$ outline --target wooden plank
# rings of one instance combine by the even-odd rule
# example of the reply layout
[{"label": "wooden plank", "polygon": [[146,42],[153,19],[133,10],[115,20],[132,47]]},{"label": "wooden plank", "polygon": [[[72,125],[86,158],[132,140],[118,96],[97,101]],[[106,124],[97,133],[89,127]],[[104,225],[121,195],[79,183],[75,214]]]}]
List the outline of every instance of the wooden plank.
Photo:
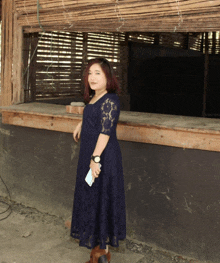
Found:
[{"label": "wooden plank", "polygon": [[[147,24],[147,23],[142,24],[140,20],[140,22],[135,24],[131,23],[123,26],[122,30],[125,32],[131,32],[135,31],[142,32],[165,32],[169,33],[174,31],[178,23],[166,23],[166,21],[161,21],[157,23],[151,23]],[[178,32],[196,32],[194,33],[201,32],[211,32],[220,30],[220,19],[210,21],[206,20],[206,23],[202,22],[198,23],[192,20],[181,24],[181,27],[178,27]],[[118,24],[113,24],[111,20],[106,23],[99,21],[100,26],[96,26],[93,30],[94,32],[109,31],[115,32],[117,28]],[[90,27],[91,23],[85,23],[78,25],[74,25],[74,31],[79,31],[88,32],[92,31]],[[51,26],[46,26],[43,28],[47,31],[51,31],[58,30],[69,32],[72,30],[68,28],[63,25]],[[38,26],[32,27],[24,27],[24,33],[43,32]]]},{"label": "wooden plank", "polygon": [[[161,128],[161,129],[154,127],[148,127],[138,126],[134,124],[122,124],[119,122],[117,130],[117,135],[119,140],[131,141],[135,142],[148,143],[162,145],[185,148],[194,149],[206,150],[213,151],[220,151],[220,134],[209,134],[199,133]],[[71,133],[78,123],[80,118],[75,119],[74,117],[69,118],[65,118],[61,116],[50,116],[40,115],[32,113],[12,112],[6,112],[4,110],[2,114],[3,118],[3,122],[8,124],[34,128],[41,129],[45,129],[55,131]]]},{"label": "wooden plank", "polygon": [[[122,110],[119,120],[117,131],[117,135],[119,140],[147,143],[177,147],[192,149],[196,149],[220,152],[220,124],[218,119],[211,119],[179,116],[156,114],[141,113],[135,112],[123,112]],[[78,122],[82,119],[82,115],[71,114],[67,114],[65,110],[65,106],[36,103],[31,103],[17,106],[13,106],[2,109],[2,122],[8,124],[34,128],[51,130],[56,131],[71,133]]]},{"label": "wooden plank", "polygon": [[220,152],[220,134],[212,134],[207,133],[207,134],[196,132],[175,130],[162,128],[150,127],[142,127],[134,125],[124,126],[119,122],[118,128],[117,129],[117,133],[119,140],[121,140],[137,142],[155,144],[162,145],[185,148],[205,150],[214,151]]},{"label": "wooden plank", "polygon": [[79,122],[80,121],[77,117],[77,119],[73,118],[65,118],[61,116],[49,116],[36,114],[32,113],[28,114],[29,113],[15,112],[5,112],[4,110],[4,114],[2,116],[2,122],[7,124],[25,127],[50,130],[54,131],[65,132],[71,133],[76,126]]},{"label": "wooden plank", "polygon": [[62,94],[75,95],[73,94],[80,93],[80,89],[76,90],[73,92],[71,92],[71,88],[68,90],[64,90],[64,92],[61,88],[60,90],[57,89],[53,92],[50,90],[47,91],[46,89],[42,90],[38,90],[36,93],[36,95],[40,95],[44,96],[46,95],[57,96],[55,95],[60,96]]}]

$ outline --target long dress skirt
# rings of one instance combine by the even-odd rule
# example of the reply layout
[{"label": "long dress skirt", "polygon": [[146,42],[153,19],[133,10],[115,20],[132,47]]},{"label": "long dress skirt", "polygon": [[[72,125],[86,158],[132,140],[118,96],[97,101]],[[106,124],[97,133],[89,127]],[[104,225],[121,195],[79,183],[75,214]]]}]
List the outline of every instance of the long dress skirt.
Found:
[{"label": "long dress skirt", "polygon": [[[74,197],[73,211],[72,215],[71,232],[71,236],[80,240],[79,245],[84,246],[90,249],[98,245],[104,250],[108,244],[114,247],[119,247],[119,240],[125,239],[126,235],[126,215],[124,181],[121,151],[116,135],[116,128],[120,112],[120,104],[118,96],[114,93],[107,93],[93,104],[87,104],[84,109],[81,136],[81,140]],[[85,182],[85,177],[89,170],[90,161],[100,133],[104,134],[110,137],[106,147],[101,155],[101,172],[91,187]]]}]

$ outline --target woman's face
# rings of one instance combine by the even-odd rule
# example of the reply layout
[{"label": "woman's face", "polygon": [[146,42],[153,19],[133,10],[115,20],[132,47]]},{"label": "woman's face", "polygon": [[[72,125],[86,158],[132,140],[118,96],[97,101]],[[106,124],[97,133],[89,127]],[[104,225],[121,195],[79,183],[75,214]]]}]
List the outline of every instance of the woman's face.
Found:
[{"label": "woman's face", "polygon": [[100,65],[98,64],[94,64],[90,67],[89,71],[88,80],[90,88],[95,91],[102,91],[106,90],[107,82],[107,80],[105,74],[102,69]]}]

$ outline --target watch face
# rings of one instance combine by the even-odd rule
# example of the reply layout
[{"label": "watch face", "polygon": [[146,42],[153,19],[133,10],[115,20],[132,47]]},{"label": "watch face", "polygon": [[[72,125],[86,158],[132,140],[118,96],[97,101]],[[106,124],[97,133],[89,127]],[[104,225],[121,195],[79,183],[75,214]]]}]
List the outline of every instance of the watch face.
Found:
[{"label": "watch face", "polygon": [[98,156],[94,158],[94,160],[96,163],[100,162],[100,156],[99,158]]}]

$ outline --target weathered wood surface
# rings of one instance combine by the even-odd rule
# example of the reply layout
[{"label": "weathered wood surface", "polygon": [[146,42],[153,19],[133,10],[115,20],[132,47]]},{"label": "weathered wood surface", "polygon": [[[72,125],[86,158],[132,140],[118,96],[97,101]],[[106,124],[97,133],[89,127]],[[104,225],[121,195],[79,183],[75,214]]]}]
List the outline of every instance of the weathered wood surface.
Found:
[{"label": "weathered wood surface", "polygon": [[[109,31],[119,31],[123,32],[134,31],[161,32],[197,32],[218,31],[220,28],[220,0],[210,1],[206,0],[177,0],[173,1],[169,0],[114,0],[100,0],[96,1],[88,0],[83,1],[57,0],[51,1],[43,0],[39,0],[39,4],[37,7],[37,1],[33,0],[14,0],[19,17],[18,21],[20,25],[25,27],[25,32],[32,32],[41,31],[42,27],[46,30],[60,30],[90,32]],[[39,11],[39,19],[36,17]]]},{"label": "weathered wood surface", "polygon": [[[118,139],[128,141],[156,144],[177,147],[195,149],[214,151],[220,152],[220,120],[203,118],[156,114],[136,112],[126,112],[122,111],[120,115],[117,131]],[[3,123],[8,124],[34,128],[51,130],[56,131],[71,133],[74,129],[79,121],[82,120],[82,115],[72,114],[67,114],[65,106],[40,103],[30,103],[28,104],[14,105],[2,108],[2,119]]]},{"label": "weathered wood surface", "polygon": [[7,1],[3,0],[2,3],[2,29],[1,35],[2,39],[1,44],[1,73],[2,101],[2,105],[4,106],[11,105],[12,97],[13,96],[12,91],[12,82],[11,80],[12,74],[13,46],[13,15],[12,13],[13,5],[12,1]]},{"label": "weathered wood surface", "polygon": [[12,75],[13,95],[12,102],[13,104],[22,103],[24,102],[24,98],[23,77],[23,32],[22,27],[18,25],[17,20],[17,15],[15,12],[13,22],[14,23],[13,28],[14,33],[13,38],[13,57],[12,68],[13,70]]},{"label": "weathered wood surface", "polygon": [[23,103],[24,99],[22,79],[22,56],[23,34],[22,27],[18,25],[17,18],[18,17],[17,13],[14,13],[14,1],[2,0],[2,30],[1,37],[2,35],[1,48],[2,52],[1,67],[2,70],[1,75],[2,101],[2,106],[7,106],[12,104]]}]

